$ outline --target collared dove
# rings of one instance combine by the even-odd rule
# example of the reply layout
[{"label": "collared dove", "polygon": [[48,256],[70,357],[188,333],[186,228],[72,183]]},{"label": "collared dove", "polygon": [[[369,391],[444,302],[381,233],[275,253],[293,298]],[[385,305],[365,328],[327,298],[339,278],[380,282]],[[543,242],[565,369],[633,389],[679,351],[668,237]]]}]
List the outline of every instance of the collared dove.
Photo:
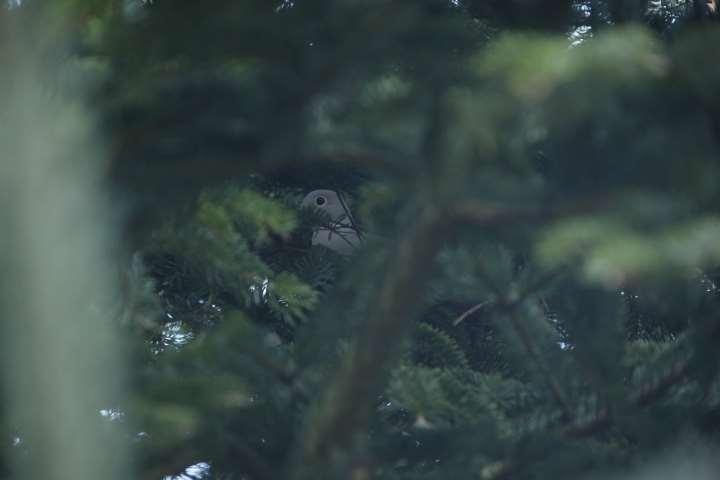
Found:
[{"label": "collared dove", "polygon": [[330,222],[327,226],[316,227],[312,237],[312,245],[321,245],[343,255],[352,254],[362,241],[362,235],[341,193],[333,190],[316,190],[307,194],[300,205],[306,209],[311,207],[324,212],[329,216]]}]

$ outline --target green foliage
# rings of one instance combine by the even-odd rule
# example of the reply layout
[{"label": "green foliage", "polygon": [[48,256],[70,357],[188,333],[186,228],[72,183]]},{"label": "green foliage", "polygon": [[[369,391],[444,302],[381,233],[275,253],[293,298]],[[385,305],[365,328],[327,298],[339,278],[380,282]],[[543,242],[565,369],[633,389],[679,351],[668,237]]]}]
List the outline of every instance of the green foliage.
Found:
[{"label": "green foliage", "polygon": [[468,368],[468,362],[464,353],[450,336],[428,324],[420,323],[413,337],[413,358],[415,363],[432,368]]},{"label": "green foliage", "polygon": [[540,244],[539,256],[551,266],[570,257],[583,254],[582,268],[588,280],[615,287],[627,281],[657,275],[661,269],[671,273],[692,274],[700,269],[717,264],[718,258],[715,240],[718,235],[718,223],[716,219],[699,219],[689,224],[677,224],[666,230],[648,232],[646,228],[636,234],[629,226],[595,217],[588,220],[578,219],[559,225],[548,232],[546,241]]},{"label": "green foliage", "polygon": [[[52,6],[31,0],[0,13],[0,24],[44,32],[35,50],[52,59],[52,88],[81,94],[93,109],[109,153],[108,182],[127,210],[120,302],[108,312],[132,337],[133,361],[126,367],[132,390],[112,404],[128,427],[140,478],[180,475],[189,465],[207,462],[205,478],[296,479],[591,478],[625,472],[675,447],[681,433],[715,449],[720,428],[720,324],[718,320],[720,97],[714,87],[720,76],[709,47],[717,42],[716,18],[697,11],[689,1],[302,1],[134,1],[60,2]],[[364,244],[350,257],[312,243],[313,231],[335,221],[322,211],[298,208],[304,195],[318,188],[342,191],[363,230]],[[1,32],[0,67],[14,49]],[[55,12],[63,12],[57,24],[40,25]]]}]

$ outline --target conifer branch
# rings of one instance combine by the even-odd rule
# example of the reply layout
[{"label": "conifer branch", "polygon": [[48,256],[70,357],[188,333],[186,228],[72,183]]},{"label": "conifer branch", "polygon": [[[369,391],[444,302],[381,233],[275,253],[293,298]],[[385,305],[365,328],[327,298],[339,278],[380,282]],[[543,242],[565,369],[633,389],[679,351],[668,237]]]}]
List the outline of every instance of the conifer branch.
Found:
[{"label": "conifer branch", "polygon": [[517,316],[515,311],[519,305],[532,295],[545,284],[548,279],[553,278],[558,274],[556,270],[547,275],[542,276],[540,280],[532,284],[523,292],[515,298],[511,298],[503,292],[499,288],[485,272],[481,271],[487,285],[500,300],[495,302],[487,301],[476,305],[465,312],[452,323],[457,325],[470,315],[493,303],[502,307],[507,313],[510,323],[521,343],[532,360],[539,368],[546,381],[552,395],[562,410],[564,419],[569,420],[573,418],[572,411],[568,397],[563,391],[559,381],[554,376],[550,367],[546,364],[538,351],[531,335]]},{"label": "conifer branch", "polygon": [[[664,374],[640,385],[629,395],[628,402],[637,407],[644,407],[649,405],[654,401],[658,399],[670,388],[683,380],[687,374],[691,365],[690,358],[684,358],[675,362],[671,368]],[[548,430],[553,430],[567,437],[580,438],[591,436],[603,430],[611,424],[612,417],[609,408],[600,408],[595,414],[582,420],[566,421],[559,425],[554,424],[548,427]],[[481,477],[485,480],[500,480],[507,477],[514,469],[512,460],[493,463],[491,468],[483,469]]]},{"label": "conifer branch", "polygon": [[538,351],[530,333],[525,327],[522,322],[515,313],[511,312],[509,318],[511,324],[523,346],[532,360],[539,368],[546,381],[550,391],[553,397],[563,412],[563,419],[568,420],[573,419],[572,409],[568,397],[564,392],[558,380],[550,369],[546,364]]},{"label": "conifer branch", "polygon": [[473,224],[479,226],[503,226],[520,222],[527,223],[542,223],[551,221],[564,216],[596,212],[607,205],[607,200],[600,200],[589,198],[569,205],[565,204],[542,207],[504,207],[485,204],[478,202],[467,202],[457,205],[452,211],[451,215],[452,221],[458,224]]},{"label": "conifer branch", "polygon": [[[315,162],[322,164],[341,164],[376,171],[382,171],[394,174],[405,174],[408,162],[398,161],[394,161],[376,153],[350,150],[340,150],[322,154],[312,155],[302,161],[311,164]],[[297,161],[296,157],[285,162],[289,165]]]},{"label": "conifer branch", "polygon": [[[192,446],[194,444],[187,442],[188,447],[180,451],[174,449],[169,451],[166,459],[159,459],[154,462],[155,464],[144,468],[142,480],[156,480],[170,476],[174,476],[182,473],[190,466],[206,460],[206,459],[199,455]],[[272,469],[253,451],[246,445],[238,441],[230,441],[234,455],[243,465],[245,472],[254,480],[272,480],[277,477],[273,473]]]},{"label": "conifer branch", "polygon": [[[296,376],[293,371],[283,367],[283,366],[277,364],[263,353],[256,349],[246,346],[245,351],[258,365],[266,370],[275,378],[284,385],[291,387],[295,386]],[[305,393],[300,392],[304,397]]]},{"label": "conifer branch", "polygon": [[638,406],[644,406],[648,405],[660,397],[670,388],[683,380],[690,369],[691,362],[689,356],[676,361],[664,374],[649,381],[639,386],[631,396],[631,402]]},{"label": "conifer branch", "polygon": [[502,305],[506,307],[513,307],[524,301],[546,286],[548,282],[556,278],[559,272],[558,270],[554,270],[538,278],[528,286],[515,298],[509,298],[501,293],[499,289],[492,283],[489,275],[482,271],[480,272],[488,287],[500,298],[505,297],[501,300],[487,300],[479,303],[471,307],[456,318],[453,322],[453,326],[456,326],[475,313],[487,307],[498,305]]},{"label": "conifer branch", "polygon": [[346,361],[339,369],[336,378],[321,403],[318,414],[306,434],[300,461],[304,465],[311,465],[335,447],[348,447],[366,427],[373,401],[381,390],[387,373],[398,353],[398,347],[402,340],[410,331],[414,320],[421,310],[421,303],[415,300],[417,292],[422,288],[430,274],[432,261],[441,245],[446,230],[444,219],[439,210],[427,208],[418,215],[416,222],[395,245],[382,281],[376,305]]},{"label": "conifer branch", "polygon": [[453,321],[452,325],[457,326],[467,318],[477,312],[488,306],[493,304],[495,302],[489,301],[484,301],[477,304],[467,310],[460,315]]}]

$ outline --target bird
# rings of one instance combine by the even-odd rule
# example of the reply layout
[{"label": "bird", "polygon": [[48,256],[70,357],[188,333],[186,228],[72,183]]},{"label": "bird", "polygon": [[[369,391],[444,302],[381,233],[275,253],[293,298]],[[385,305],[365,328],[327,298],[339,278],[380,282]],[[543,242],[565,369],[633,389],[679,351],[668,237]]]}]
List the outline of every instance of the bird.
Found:
[{"label": "bird", "polygon": [[313,190],[305,196],[301,203],[301,208],[310,208],[324,213],[329,219],[327,224],[314,228],[312,239],[312,245],[322,246],[343,255],[350,255],[360,246],[363,240],[362,233],[349,209],[342,192],[327,189]]}]

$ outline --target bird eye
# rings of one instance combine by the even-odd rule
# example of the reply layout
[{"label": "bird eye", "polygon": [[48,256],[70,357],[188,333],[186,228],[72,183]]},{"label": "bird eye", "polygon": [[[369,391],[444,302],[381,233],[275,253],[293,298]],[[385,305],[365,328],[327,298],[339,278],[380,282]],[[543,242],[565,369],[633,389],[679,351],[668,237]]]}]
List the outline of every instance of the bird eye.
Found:
[{"label": "bird eye", "polygon": [[325,204],[326,202],[326,201],[325,197],[321,196],[318,196],[315,201],[316,205],[321,206]]}]

